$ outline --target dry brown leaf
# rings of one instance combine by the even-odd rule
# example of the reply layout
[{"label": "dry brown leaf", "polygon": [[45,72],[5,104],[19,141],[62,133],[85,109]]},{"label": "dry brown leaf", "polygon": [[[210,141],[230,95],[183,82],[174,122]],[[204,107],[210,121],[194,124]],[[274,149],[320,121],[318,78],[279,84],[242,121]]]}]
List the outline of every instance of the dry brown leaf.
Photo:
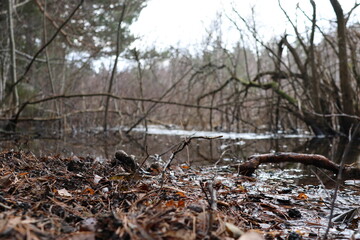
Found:
[{"label": "dry brown leaf", "polygon": [[263,240],[265,239],[264,236],[254,231],[249,231],[245,233],[238,239],[241,240]]},{"label": "dry brown leaf", "polygon": [[193,233],[193,231],[184,229],[178,229],[180,230],[172,231],[167,231],[164,236],[173,239],[179,239],[189,240],[196,239],[196,234]]},{"label": "dry brown leaf", "polygon": [[244,234],[244,233],[240,228],[229,222],[227,222],[225,223],[226,231],[234,238],[238,238]]},{"label": "dry brown leaf", "polygon": [[71,233],[64,237],[59,239],[60,240],[95,240],[95,233],[93,232],[78,232],[74,233]]},{"label": "dry brown leaf", "polygon": [[299,200],[304,200],[308,199],[308,196],[304,193],[299,193],[297,197],[295,198]]},{"label": "dry brown leaf", "polygon": [[91,188],[87,188],[83,190],[82,194],[94,195],[95,193],[95,191]]},{"label": "dry brown leaf", "polygon": [[6,174],[6,175],[0,177],[0,186],[1,188],[5,188],[9,186],[12,183],[11,178],[13,175],[9,173],[10,174]]},{"label": "dry brown leaf", "polygon": [[183,198],[187,197],[184,192],[178,192],[180,191],[177,192],[175,193],[181,197],[185,197]]}]

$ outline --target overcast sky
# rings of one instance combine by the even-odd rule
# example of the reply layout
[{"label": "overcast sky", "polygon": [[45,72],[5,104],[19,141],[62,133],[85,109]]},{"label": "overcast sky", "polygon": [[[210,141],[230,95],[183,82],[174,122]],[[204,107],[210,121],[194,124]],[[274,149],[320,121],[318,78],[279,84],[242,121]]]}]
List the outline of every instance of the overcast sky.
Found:
[{"label": "overcast sky", "polygon": [[[233,6],[245,19],[251,19],[251,8],[254,7],[257,25],[261,34],[266,38],[271,38],[272,36],[282,34],[289,25],[286,20],[278,5],[278,0],[258,0],[256,1],[250,0],[149,0],[147,7],[142,12],[138,20],[132,27],[133,32],[142,39],[137,45],[139,47],[150,47],[154,45],[160,48],[166,48],[170,46],[189,48],[195,47],[202,42],[207,31],[209,31],[213,22],[219,18],[217,14],[222,13],[223,18],[223,33],[224,41],[231,43],[237,41],[239,34],[227,20],[227,16],[236,19],[232,10]],[[317,11],[319,22],[325,26],[329,25],[328,19],[334,19],[335,15],[333,11],[329,0],[315,0],[317,7]],[[301,16],[300,11],[296,11],[297,4],[311,16],[311,6],[308,0],[282,0],[282,5],[295,21],[296,15]],[[356,1],[354,0],[339,0],[345,12],[349,11]],[[306,20],[299,17],[298,26],[305,26]],[[354,13],[353,18],[359,17],[359,9]]]}]

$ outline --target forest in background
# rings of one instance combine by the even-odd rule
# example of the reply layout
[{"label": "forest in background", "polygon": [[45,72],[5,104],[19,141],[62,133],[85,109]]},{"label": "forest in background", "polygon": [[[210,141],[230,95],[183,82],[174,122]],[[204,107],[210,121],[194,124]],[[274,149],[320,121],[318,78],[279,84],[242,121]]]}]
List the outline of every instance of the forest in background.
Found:
[{"label": "forest in background", "polygon": [[[359,128],[359,50],[360,30],[353,11],[359,6],[356,2],[350,12],[344,12],[338,0],[329,0],[334,16],[324,29],[317,14],[323,10],[311,0],[312,11],[308,12],[295,5],[296,13],[306,19],[305,25],[291,16],[279,5],[293,30],[264,41],[259,31],[256,14],[243,17],[235,6],[230,14],[220,13],[209,28],[201,46],[195,51],[175,47],[159,51],[156,47],[146,50],[135,47],[136,36],[131,33],[131,26],[149,1],[143,0],[2,0],[0,4],[0,133],[0,139],[10,137],[0,155],[0,218],[2,222],[1,239],[158,239],[162,238],[191,239],[306,239],[323,238],[340,239],[359,239],[359,164],[359,147],[353,143]],[[265,133],[283,133],[349,136],[345,146],[342,138],[314,138],[309,142],[306,135],[291,143],[281,136],[265,142],[255,138],[248,141],[225,139],[220,136],[193,136],[174,138],[143,135],[142,144],[135,134],[125,136],[111,130],[121,128],[128,133],[138,126],[154,125],[187,129]],[[225,41],[226,30],[221,26],[224,19],[229,20],[238,32],[237,44],[230,46]],[[61,133],[73,133],[59,138],[28,134],[31,125],[39,132],[56,130]],[[73,134],[95,128],[107,133],[98,139],[92,130],[87,138]],[[106,158],[97,153],[92,157],[92,150],[100,148]],[[54,147],[54,141],[60,139],[63,145]],[[79,146],[86,148],[82,157],[78,150]],[[260,163],[267,166],[258,170]]]},{"label": "forest in background", "polygon": [[[105,131],[114,126],[124,126],[129,133],[135,126],[152,124],[177,125],[185,129],[214,130],[246,132],[289,132],[310,131],[315,135],[346,135],[359,121],[359,100],[360,74],[359,55],[360,25],[352,18],[352,14],[359,4],[355,3],[350,12],[344,12],[338,0],[328,0],[334,11],[334,19],[329,19],[329,27],[325,29],[318,25],[317,13],[322,10],[316,6],[315,1],[311,0],[312,12],[305,12],[300,7],[294,6],[308,20],[305,28],[297,25],[297,20],[283,12],[292,27],[292,32],[273,37],[271,41],[264,41],[258,32],[256,18],[243,16],[234,8],[230,20],[238,30],[238,43],[230,48],[223,41],[224,32],[221,28],[221,18],[229,16],[219,15],[218,21],[214,21],[201,49],[194,54],[185,49],[172,48],[159,52],[155,48],[144,51],[133,47],[132,43],[137,39],[128,29],[146,5],[146,0],[102,1],[7,0],[0,3],[0,64],[0,111],[2,131],[6,132],[15,131],[20,124],[32,120],[40,122],[49,121],[59,121],[62,131],[102,126]],[[94,62],[103,59],[111,59],[111,66],[94,66]],[[277,7],[282,9],[281,0]],[[127,67],[119,66],[126,63]]]}]

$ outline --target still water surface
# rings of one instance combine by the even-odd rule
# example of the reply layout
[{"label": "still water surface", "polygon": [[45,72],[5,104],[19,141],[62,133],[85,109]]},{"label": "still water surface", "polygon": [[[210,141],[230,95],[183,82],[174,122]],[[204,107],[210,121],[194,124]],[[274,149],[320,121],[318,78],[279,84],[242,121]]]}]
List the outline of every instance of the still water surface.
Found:
[{"label": "still water surface", "polygon": [[[103,160],[113,158],[115,151],[121,149],[130,154],[135,155],[139,162],[148,155],[158,155],[166,162],[174,150],[187,138],[198,136],[211,137],[223,136],[219,139],[208,140],[202,139],[196,139],[174,158],[179,163],[200,166],[217,164],[222,165],[234,164],[245,160],[251,155],[260,153],[281,152],[314,153],[323,155],[336,162],[340,161],[347,139],[331,138],[314,138],[309,135],[264,134],[191,131],[154,126],[150,126],[146,129],[141,127],[133,129],[131,136],[118,129],[113,129],[106,134],[102,133],[100,129],[96,129],[86,132],[75,132],[71,135],[62,135],[33,138],[29,136],[22,136],[0,141],[0,149],[5,150],[13,149],[18,150],[30,151],[38,156],[59,154],[63,157],[79,156],[96,158]],[[317,174],[322,175],[321,170],[297,164],[285,164],[264,166],[262,170],[270,172],[274,169],[286,169],[295,170],[295,175],[305,184],[309,181],[313,182]],[[359,144],[354,144],[345,162],[360,167],[360,151]],[[302,170],[301,174],[296,171]]]}]

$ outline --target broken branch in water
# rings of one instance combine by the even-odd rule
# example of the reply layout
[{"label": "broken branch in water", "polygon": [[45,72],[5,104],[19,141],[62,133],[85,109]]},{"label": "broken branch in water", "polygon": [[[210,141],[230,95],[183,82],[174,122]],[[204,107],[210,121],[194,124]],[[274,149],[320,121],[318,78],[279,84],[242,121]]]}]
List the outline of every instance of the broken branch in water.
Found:
[{"label": "broken branch in water", "polygon": [[[289,152],[285,153],[281,152],[277,153],[254,155],[250,156],[247,161],[239,165],[239,174],[249,176],[253,174],[260,164],[271,163],[277,163],[288,162],[301,163],[307,165],[312,165],[316,167],[326,169],[334,173],[334,174],[338,174],[341,166],[337,164],[325,157],[321,155],[315,154],[305,154]],[[349,166],[345,166],[343,173],[344,178],[351,179],[360,179],[360,169]]]}]

